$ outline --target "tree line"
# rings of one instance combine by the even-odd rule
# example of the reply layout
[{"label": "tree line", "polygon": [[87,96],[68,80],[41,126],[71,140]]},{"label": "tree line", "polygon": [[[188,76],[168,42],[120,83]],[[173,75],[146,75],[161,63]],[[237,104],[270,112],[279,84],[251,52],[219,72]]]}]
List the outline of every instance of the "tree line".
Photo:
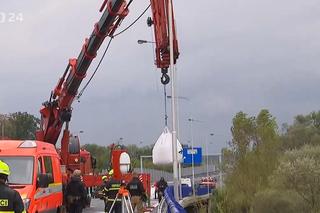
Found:
[{"label": "tree line", "polygon": [[39,129],[40,120],[34,116],[26,112],[14,112],[16,113],[4,114],[0,114],[0,138],[5,139],[35,139],[35,133],[37,129]]},{"label": "tree line", "polygon": [[[96,159],[97,161],[97,170],[100,171],[107,169],[111,169],[109,168],[110,156],[110,148],[108,145],[104,146],[99,145],[95,144],[86,144],[82,147],[90,152]],[[138,145],[134,145],[130,144],[132,145],[126,145],[125,148],[130,156],[131,160],[131,164],[132,168],[140,168],[140,156],[152,155],[152,151],[153,145],[149,145],[141,147],[136,146]],[[151,158],[144,158],[143,161],[143,168],[148,168],[162,170],[170,172],[172,171],[172,167],[171,165],[167,165],[159,166],[154,165]],[[111,144],[110,142],[109,145]]]},{"label": "tree line", "polygon": [[269,111],[264,109],[259,112],[257,116],[250,116],[243,112],[237,113],[233,119],[231,128],[232,138],[229,148],[223,150],[224,161],[222,167],[225,174],[224,186],[217,190],[212,197],[213,201],[213,212],[226,213],[232,212],[247,213],[255,212],[262,213],[274,213],[279,212],[283,213],[306,212],[320,212],[320,112],[313,112],[309,114],[296,116],[292,125],[284,124],[280,129],[277,124],[275,117],[271,115]]}]

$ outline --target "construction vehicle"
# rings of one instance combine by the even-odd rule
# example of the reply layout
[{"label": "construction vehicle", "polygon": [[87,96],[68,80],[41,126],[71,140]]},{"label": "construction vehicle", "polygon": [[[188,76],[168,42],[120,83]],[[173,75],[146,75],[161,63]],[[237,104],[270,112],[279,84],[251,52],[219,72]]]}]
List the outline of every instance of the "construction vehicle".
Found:
[{"label": "construction vehicle", "polygon": [[[76,169],[81,169],[83,176],[83,181],[87,187],[97,186],[102,184],[101,176],[94,174],[95,159],[85,150],[80,148],[79,138],[70,134],[69,128],[72,112],[72,105],[77,95],[81,83],[86,76],[88,68],[93,60],[96,56],[98,50],[106,37],[113,37],[116,30],[128,13],[128,8],[132,1],[127,2],[124,0],[104,0],[99,12],[103,12],[99,21],[94,25],[94,29],[89,38],[86,39],[80,53],[77,58],[70,59],[64,72],[50,96],[49,100],[44,102],[40,111],[41,117],[40,130],[36,132],[36,141],[18,141],[6,140],[0,141],[0,159],[7,161],[12,170],[12,177],[9,177],[9,184],[14,188],[18,190],[24,201],[26,210],[31,213],[40,212],[44,209],[56,211],[61,211],[63,204],[63,185],[67,183],[72,171]],[[148,18],[148,26],[154,25],[156,45],[156,64],[162,71],[161,81],[168,84],[169,78],[167,71],[170,63],[169,50],[168,21],[167,0],[152,0],[151,3],[153,18]],[[129,181],[132,176],[130,173],[130,158],[125,148],[115,146],[111,149],[112,153],[111,165],[114,171],[114,177],[120,179]],[[19,181],[19,177],[15,174],[23,163],[21,163],[27,158],[29,162],[28,173],[30,178],[28,182]],[[141,178],[146,190],[150,195],[150,175],[146,174],[141,174]],[[174,59],[176,60],[179,54],[176,37],[174,32]],[[56,147],[61,130],[63,129],[60,149]],[[17,159],[21,164],[15,164]],[[10,178],[17,180],[12,182]]]}]

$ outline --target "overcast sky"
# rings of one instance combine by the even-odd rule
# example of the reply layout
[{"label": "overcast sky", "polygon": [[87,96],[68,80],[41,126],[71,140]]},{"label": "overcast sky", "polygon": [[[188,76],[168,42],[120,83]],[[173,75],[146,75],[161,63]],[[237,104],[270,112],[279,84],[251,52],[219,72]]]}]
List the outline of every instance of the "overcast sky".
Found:
[{"label": "overcast sky", "polygon": [[[179,101],[180,140],[184,143],[190,140],[190,117],[203,122],[193,122],[194,143],[202,146],[206,139],[211,141],[210,153],[220,152],[221,147],[226,146],[226,141],[231,140],[230,129],[233,116],[240,110],[255,116],[261,109],[266,108],[276,117],[279,124],[286,122],[291,123],[295,115],[318,110],[320,103],[320,0],[209,0],[197,1],[175,0],[174,4],[177,26],[180,55],[177,66],[178,74],[178,95],[189,98]],[[93,29],[93,25],[101,16],[98,11],[102,1],[98,0],[64,0],[46,1],[34,0],[24,1],[13,0],[1,2],[0,13],[0,62],[1,66],[0,101],[0,113],[7,113],[21,111],[26,111],[39,117],[39,111],[42,102],[46,101],[66,66],[69,58],[78,56],[85,37],[89,36]],[[81,143],[96,143],[102,145],[107,145],[122,138],[125,144],[138,144],[141,140],[144,145],[155,143],[164,128],[164,119],[163,88],[159,80],[161,73],[154,68],[152,45],[137,45],[137,39],[153,40],[151,29],[146,26],[146,19],[152,13],[148,12],[135,26],[114,40],[96,76],[82,97],[80,103],[74,103],[71,131],[76,133],[82,130]],[[120,28],[122,29],[132,22],[148,5],[148,0],[134,0],[131,6],[130,12]],[[89,77],[97,63],[92,63],[87,76]],[[106,42],[98,53],[99,59]],[[15,22],[10,22],[13,15],[17,18]],[[211,132],[216,136],[210,137]]]}]

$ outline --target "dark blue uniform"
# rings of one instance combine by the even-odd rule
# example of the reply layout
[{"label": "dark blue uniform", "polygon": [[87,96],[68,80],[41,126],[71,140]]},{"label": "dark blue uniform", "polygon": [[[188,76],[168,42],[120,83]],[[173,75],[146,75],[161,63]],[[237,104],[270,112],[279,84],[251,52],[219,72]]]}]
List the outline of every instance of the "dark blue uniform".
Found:
[{"label": "dark blue uniform", "polygon": [[66,188],[66,195],[68,212],[73,213],[81,213],[85,205],[87,195],[85,187],[80,178],[81,177],[72,177]]},{"label": "dark blue uniform", "polygon": [[106,181],[104,186],[103,193],[105,197],[106,203],[105,208],[105,212],[109,212],[114,201],[116,200],[116,201],[112,210],[112,212],[119,213],[121,213],[121,199],[122,197],[120,196],[116,199],[117,194],[121,186],[121,181],[111,178],[110,180]]},{"label": "dark blue uniform", "polygon": [[24,213],[24,207],[23,202],[18,192],[10,188],[5,184],[0,182],[0,212],[2,213],[6,212],[11,213]]}]

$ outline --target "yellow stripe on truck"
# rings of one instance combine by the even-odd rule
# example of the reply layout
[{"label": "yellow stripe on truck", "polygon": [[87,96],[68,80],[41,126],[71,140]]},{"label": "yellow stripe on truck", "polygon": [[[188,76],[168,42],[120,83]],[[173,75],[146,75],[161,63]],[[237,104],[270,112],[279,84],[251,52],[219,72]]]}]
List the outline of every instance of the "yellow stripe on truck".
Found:
[{"label": "yellow stripe on truck", "polygon": [[51,183],[53,184],[48,184],[50,185],[46,188],[39,188],[36,192],[34,196],[34,199],[37,199],[48,196],[52,194],[62,192],[62,183]]}]

